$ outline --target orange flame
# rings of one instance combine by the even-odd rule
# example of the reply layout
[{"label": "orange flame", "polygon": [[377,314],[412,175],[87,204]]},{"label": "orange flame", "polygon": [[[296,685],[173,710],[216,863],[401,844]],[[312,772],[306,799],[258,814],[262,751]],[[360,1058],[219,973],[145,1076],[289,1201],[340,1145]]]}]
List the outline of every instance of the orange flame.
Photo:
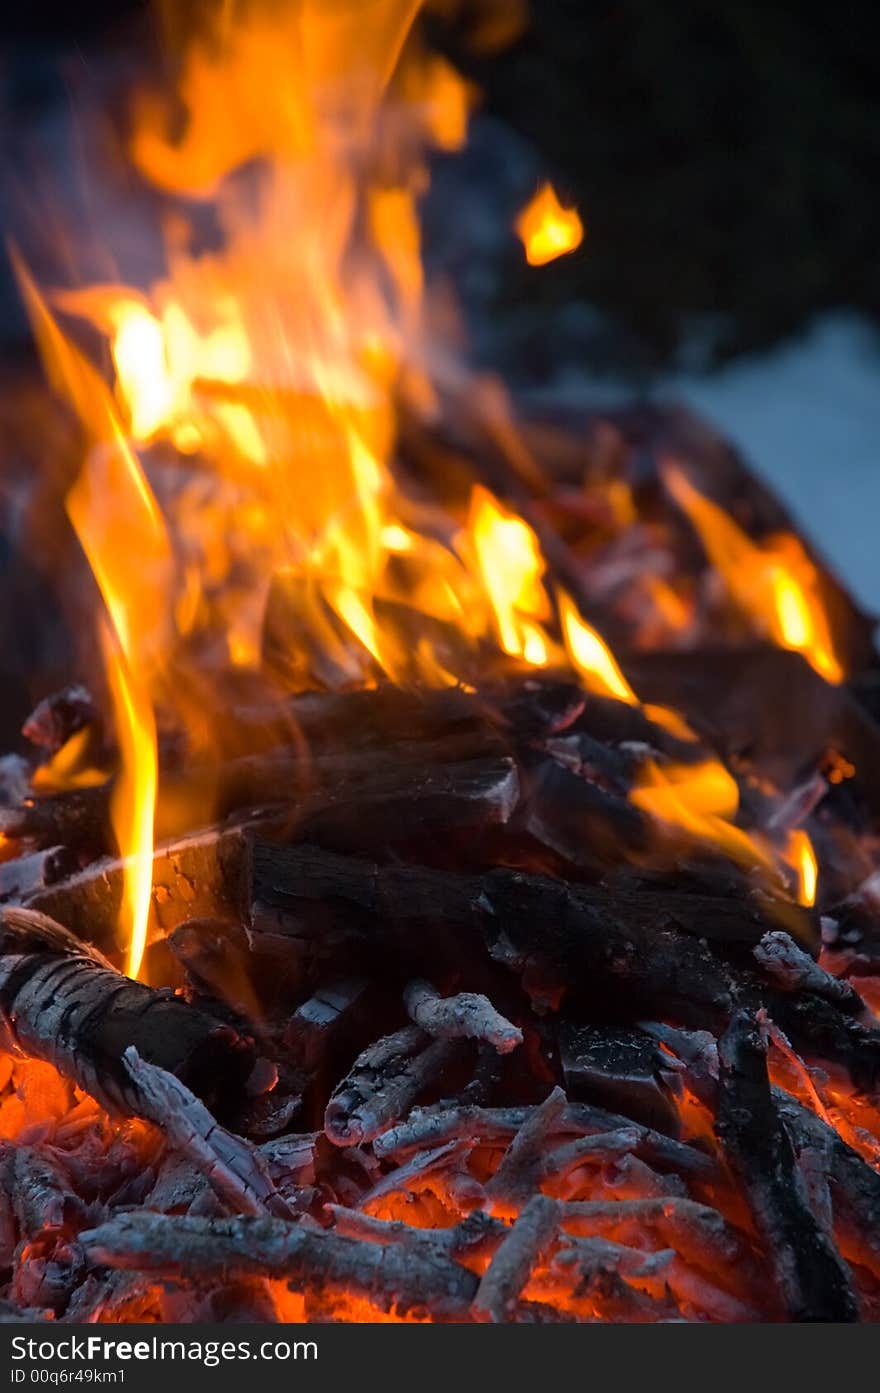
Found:
[{"label": "orange flame", "polygon": [[734,778],[718,760],[710,759],[698,764],[670,764],[661,766],[649,758],[640,768],[637,785],[630,793],[630,801],[652,817],[680,829],[697,840],[708,843],[744,867],[761,866],[770,871],[776,867],[771,851],[761,841],[735,825],[734,820],[739,810],[739,792]]},{"label": "orange flame", "polygon": [[90,443],[80,473],[67,495],[66,509],[92,568],[108,612],[108,623],[103,635],[121,762],[112,802],[112,820],[124,866],[120,929],[127,943],[129,974],[136,977],[142,960],[150,910],[153,832],[158,756],[151,692],[152,677],[160,658],[163,635],[163,596],[168,580],[170,553],[164,525],[155,499],[136,458],[126,442],[109,392],[97,373],[61,333],[22,263],[16,258],[17,275],[51,381],[70,402],[87,429]]},{"label": "orange flame", "polygon": [[504,512],[486,488],[476,487],[472,495],[469,530],[476,553],[478,568],[493,609],[500,643],[503,651],[512,656],[521,657],[534,666],[544,666],[548,661],[547,641],[537,621],[549,615],[549,605],[542,581],[545,565],[536,537],[526,522],[518,517]]},{"label": "orange flame", "polygon": [[712,564],[722,576],[734,600],[750,618],[780,646],[801,653],[820,675],[834,685],[843,681],[844,671],[835,653],[820,595],[816,570],[796,538],[787,535],[763,546],[755,545],[726,513],[716,504],[700,494],[678,468],[668,465],[664,475],[667,486],[698,532]]},{"label": "orange flame", "polygon": [[537,266],[546,264],[562,255],[572,252],[582,243],[584,233],[582,221],[576,209],[562,207],[551,184],[545,183],[519,215],[516,222],[516,231],[524,246],[527,261],[530,265]]},{"label": "orange flame", "polygon": [[583,620],[570,598],[563,592],[559,593],[559,610],[564,639],[570,660],[583,679],[587,689],[601,695],[610,696],[631,705],[638,705],[638,699],[626,680],[610,650],[596,632]]}]

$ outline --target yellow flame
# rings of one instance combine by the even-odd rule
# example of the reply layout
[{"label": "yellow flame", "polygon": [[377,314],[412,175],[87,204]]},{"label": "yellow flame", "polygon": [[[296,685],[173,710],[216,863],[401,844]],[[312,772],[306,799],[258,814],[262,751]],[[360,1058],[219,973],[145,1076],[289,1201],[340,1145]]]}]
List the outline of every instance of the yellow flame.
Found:
[{"label": "yellow flame", "polygon": [[137,978],[146,945],[151,903],[154,827],[158,779],[158,762],[156,728],[148,688],[132,670],[123,650],[117,648],[109,634],[104,641],[104,657],[113,700],[121,766],[114,790],[112,804],[113,825],[125,862],[121,919],[128,932],[127,973]]},{"label": "yellow flame", "polygon": [[638,705],[638,699],[623,675],[611,651],[595,631],[583,620],[569,596],[560,591],[558,602],[563,635],[570,660],[583,679],[587,689],[601,695],[610,696],[631,705]]},{"label": "yellow flame", "polygon": [[90,732],[87,727],[75,732],[50,759],[36,769],[31,777],[33,790],[46,793],[75,788],[96,787],[107,780],[107,773],[88,762],[88,748],[90,741]]},{"label": "yellow flame", "polygon": [[500,643],[504,652],[538,666],[545,665],[548,660],[547,646],[542,634],[533,621],[547,616],[549,607],[542,581],[545,565],[534,532],[523,519],[504,511],[488,490],[478,486],[472,492],[469,531],[475,549],[478,567],[493,609]]},{"label": "yellow flame", "polygon": [[797,899],[800,904],[808,907],[815,905],[818,877],[818,869],[815,853],[809,836],[803,829],[796,829],[790,833],[786,855],[786,859],[796,872],[798,885]]},{"label": "yellow flame", "polygon": [[583,224],[576,209],[562,207],[551,184],[546,183],[517,217],[516,230],[524,246],[527,261],[533,266],[540,266],[576,249],[583,240]]},{"label": "yellow flame", "polygon": [[649,815],[713,846],[744,867],[757,866],[775,869],[772,853],[759,840],[733,824],[739,808],[739,792],[734,778],[718,760],[711,759],[695,764],[668,764],[662,766],[648,758],[640,768],[636,784],[630,794],[630,801]]},{"label": "yellow flame", "polygon": [[668,489],[690,519],[699,534],[710,560],[723,578],[734,600],[760,629],[768,633],[779,646],[801,653],[817,672],[832,684],[843,681],[844,671],[834,651],[828,623],[820,595],[818,574],[797,539],[787,535],[758,547],[718,505],[699,493],[680,469],[669,465],[664,473]]}]

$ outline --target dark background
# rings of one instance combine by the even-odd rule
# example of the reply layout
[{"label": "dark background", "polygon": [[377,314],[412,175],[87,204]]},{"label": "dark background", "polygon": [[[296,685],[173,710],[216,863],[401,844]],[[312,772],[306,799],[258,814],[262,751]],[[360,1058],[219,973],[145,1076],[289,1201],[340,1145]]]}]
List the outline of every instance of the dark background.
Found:
[{"label": "dark background", "polygon": [[[589,235],[583,253],[563,260],[528,281],[527,293],[558,303],[573,297],[593,304],[618,326],[625,353],[648,369],[671,364],[692,329],[711,330],[712,354],[720,358],[780,341],[827,307],[853,307],[874,316],[880,311],[880,207],[874,188],[880,163],[880,63],[869,4],[815,7],[808,4],[746,4],[738,0],[623,0],[599,5],[583,0],[532,0],[529,29],[503,54],[479,55],[469,45],[479,7],[463,0],[453,22],[434,23],[442,41],[480,81],[487,107],[526,135],[585,215]],[[152,29],[144,0],[81,0],[63,5],[6,5],[0,23],[0,110],[4,158],[15,159],[16,122],[51,94],[53,59],[80,54],[85,62],[109,39],[132,33],[141,45]],[[514,300],[526,291],[514,273],[502,293]]]}]

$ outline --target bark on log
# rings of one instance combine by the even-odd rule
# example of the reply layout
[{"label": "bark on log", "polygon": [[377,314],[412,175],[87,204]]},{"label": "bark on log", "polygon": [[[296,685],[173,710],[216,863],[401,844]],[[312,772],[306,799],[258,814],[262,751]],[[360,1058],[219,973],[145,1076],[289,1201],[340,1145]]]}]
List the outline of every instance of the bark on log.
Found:
[{"label": "bark on log", "polygon": [[84,952],[71,951],[65,931],[58,943],[30,939],[15,910],[5,910],[0,921],[0,1012],[11,1043],[25,1054],[45,1060],[81,1086],[111,1112],[143,1116],[143,1101],[123,1062],[123,1051],[132,1044],[143,1058],[177,1076],[202,1097],[212,1099],[241,1089],[254,1063],[253,1042],[167,991],[159,991],[127,978]]},{"label": "bark on log", "polygon": [[731,1167],[745,1189],[757,1230],[765,1243],[786,1312],[794,1321],[857,1321],[858,1308],[848,1272],[832,1241],[822,1230],[812,1212],[789,1138],[773,1104],[766,1066],[766,1045],[754,1014],[738,1010],[721,1040],[719,1050],[721,1073],[715,1131]]}]

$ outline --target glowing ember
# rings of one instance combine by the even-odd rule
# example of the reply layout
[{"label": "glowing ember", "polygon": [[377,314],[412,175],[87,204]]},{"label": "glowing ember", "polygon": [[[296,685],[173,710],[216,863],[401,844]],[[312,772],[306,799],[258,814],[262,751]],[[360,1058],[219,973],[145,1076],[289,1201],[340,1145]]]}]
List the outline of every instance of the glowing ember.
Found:
[{"label": "glowing ember", "polygon": [[574,251],[583,241],[583,224],[576,209],[562,207],[551,184],[546,183],[519,215],[516,224],[516,231],[524,246],[526,257],[530,265],[537,266],[547,264],[560,256]]},{"label": "glowing ember", "polygon": [[719,506],[699,493],[679,469],[669,465],[664,473],[668,489],[696,527],[710,560],[723,578],[734,600],[759,629],[769,634],[778,645],[801,653],[826,680],[835,684],[843,681],[844,672],[835,654],[818,586],[818,574],[796,538],[788,536],[756,546]]}]

